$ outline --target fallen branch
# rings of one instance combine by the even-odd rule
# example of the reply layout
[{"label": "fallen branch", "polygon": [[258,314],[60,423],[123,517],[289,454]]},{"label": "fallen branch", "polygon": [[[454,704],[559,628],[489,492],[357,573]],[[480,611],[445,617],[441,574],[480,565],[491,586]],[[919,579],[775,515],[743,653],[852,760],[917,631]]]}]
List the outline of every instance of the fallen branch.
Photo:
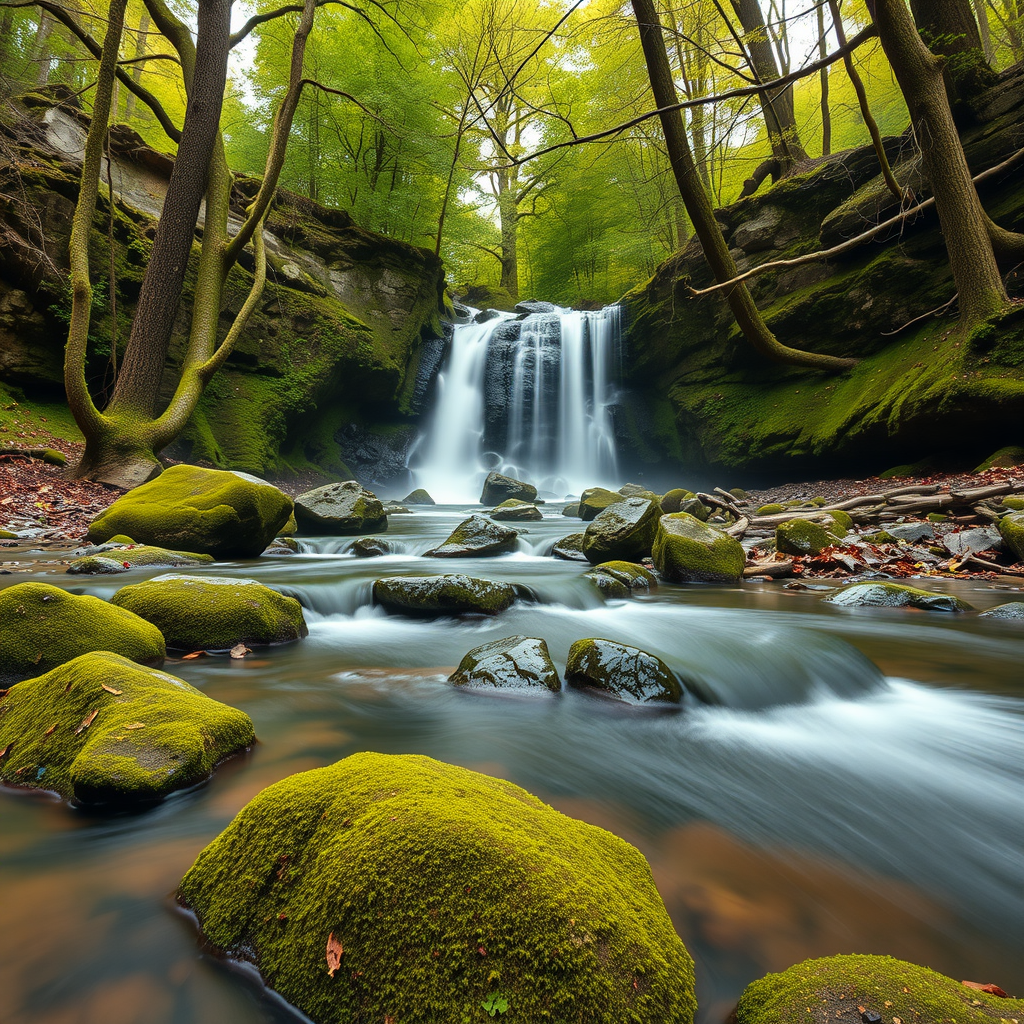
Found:
[{"label": "fallen branch", "polygon": [[977,565],[984,568],[985,570],[1007,575],[1019,577],[1024,577],[1024,570],[1000,565],[980,558],[974,554],[969,554],[961,563],[961,565],[968,563]]},{"label": "fallen branch", "polygon": [[[0,457],[7,456],[19,456],[42,461],[54,465],[64,465],[66,460],[62,453],[58,453],[54,450],[40,447],[34,448],[2,447],[0,451]],[[56,455],[61,455],[61,461],[57,460]]]},{"label": "fallen branch", "polygon": [[781,578],[793,574],[794,563],[791,559],[786,561],[748,564],[743,571],[743,578],[748,578],[760,576],[766,576],[772,578]]},{"label": "fallen branch", "polygon": [[739,540],[744,536],[749,525],[749,520],[745,517],[741,517],[736,523],[724,530],[725,533]]}]

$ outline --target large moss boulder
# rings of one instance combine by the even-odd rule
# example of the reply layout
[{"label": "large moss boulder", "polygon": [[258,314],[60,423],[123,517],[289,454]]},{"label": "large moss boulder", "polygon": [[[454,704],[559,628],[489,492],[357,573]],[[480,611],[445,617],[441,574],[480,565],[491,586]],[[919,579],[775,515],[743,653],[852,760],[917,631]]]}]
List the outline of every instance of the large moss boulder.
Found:
[{"label": "large moss boulder", "polygon": [[603,639],[583,639],[574,643],[570,649],[566,665],[565,677],[567,685],[595,690],[624,701],[637,704],[660,703],[678,704],[682,697],[682,687],[676,674],[660,659],[638,648]]},{"label": "large moss boulder", "polygon": [[1003,516],[999,523],[999,532],[1006,547],[1010,550],[1017,561],[1024,562],[1024,512],[1015,511]]},{"label": "large moss boulder", "polygon": [[544,517],[535,504],[514,499],[507,499],[490,511],[489,517],[497,521],[539,521]]},{"label": "large moss boulder", "polygon": [[995,1024],[1024,1018],[1024,1000],[1004,998],[966,985],[929,969],[881,955],[841,955],[805,961],[780,973],[769,974],[747,986],[732,1017],[736,1024],[794,1024],[807,1021],[896,1021],[938,1024],[951,1021],[960,1024]]},{"label": "large moss boulder", "polygon": [[695,1010],[693,963],[671,924],[642,855],[628,843],[596,827],[562,815],[514,784],[419,756],[358,753],[328,767],[293,775],[259,793],[200,855],[178,888],[178,899],[195,913],[206,940],[230,955],[256,964],[265,983],[318,1024],[364,1021],[428,1024],[485,1020],[494,1007],[507,1007],[509,1019],[587,1024],[690,1024]]},{"label": "large moss boulder", "polygon": [[89,527],[88,538],[100,544],[119,534],[126,534],[137,543],[211,555],[215,558],[256,557],[262,553],[287,522],[292,511],[292,500],[276,487],[245,473],[211,470],[185,465],[171,466],[155,479],[126,493],[95,519]]},{"label": "large moss boulder", "polygon": [[673,488],[668,491],[662,496],[661,503],[662,512],[666,514],[672,513],[680,511],[680,506],[683,501],[696,497],[693,492],[682,488]]},{"label": "large moss boulder", "polygon": [[116,545],[96,554],[89,555],[73,560],[65,571],[69,574],[96,575],[108,575],[124,573],[136,568],[166,567],[171,568],[195,567],[214,562],[213,557],[205,554],[171,551],[167,549],[150,545]]},{"label": "large moss boulder", "polygon": [[741,578],[746,558],[741,544],[736,539],[688,514],[682,512],[665,515],[660,518],[652,550],[652,555],[655,566],[664,579],[673,582],[714,582],[735,583]]},{"label": "large moss boulder", "polygon": [[584,535],[583,552],[592,565],[613,560],[634,561],[650,555],[661,512],[659,503],[643,497],[630,497],[611,505],[598,514],[589,524]]},{"label": "large moss boulder", "polygon": [[623,500],[623,495],[618,492],[599,487],[584,490],[579,505],[579,517],[588,522],[592,520],[606,508]]},{"label": "large moss boulder", "polygon": [[292,642],[306,636],[308,631],[299,602],[252,580],[216,577],[164,574],[138,584],[126,586],[117,591],[111,600],[111,604],[132,612],[156,626],[162,634],[169,648],[188,651],[229,649],[239,643],[254,646]]},{"label": "large moss boulder", "polygon": [[537,490],[535,486],[520,480],[495,472],[490,472],[486,478],[482,490],[480,502],[485,505],[497,505],[509,499],[516,499],[526,502],[533,502],[537,497]]},{"label": "large moss boulder", "polygon": [[155,626],[129,611],[91,596],[76,596],[49,584],[28,582],[0,590],[0,682],[8,682],[44,673],[84,654],[95,651],[110,651],[142,664],[159,664],[165,656],[165,639]]},{"label": "large moss boulder", "polygon": [[437,504],[429,493],[423,488],[417,488],[412,491],[402,500],[402,504],[407,505],[422,505],[431,506]]},{"label": "large moss boulder", "polygon": [[543,639],[515,635],[485,644],[470,651],[462,659],[457,669],[449,678],[449,682],[457,686],[472,689],[519,689],[540,688],[558,692],[561,686],[559,676],[550,656],[546,643]]},{"label": "large moss boulder", "polygon": [[342,536],[380,532],[388,529],[387,510],[374,493],[365,489],[355,480],[338,483],[327,484],[304,493],[295,499],[295,512],[297,524],[303,532]]},{"label": "large moss boulder", "polygon": [[824,526],[805,519],[793,519],[779,525],[776,529],[776,549],[782,553],[796,555],[818,555],[826,549],[840,543],[845,533],[833,520]]},{"label": "large moss boulder", "polygon": [[80,804],[118,806],[153,803],[175,790],[197,784],[209,776],[219,761],[255,742],[252,722],[244,713],[212,699],[180,679],[152,669],[144,668],[116,654],[103,651],[81,656],[38,677],[14,684],[0,701],[0,782],[49,790]]},{"label": "large moss boulder", "polygon": [[877,607],[888,608],[914,608],[929,611],[960,612],[973,610],[971,605],[953,595],[936,593],[892,582],[865,582],[852,584],[822,599],[826,603],[847,608]]},{"label": "large moss boulder", "polygon": [[584,575],[609,597],[626,598],[636,593],[645,594],[657,589],[657,579],[654,573],[641,565],[620,560],[613,560],[596,566]]},{"label": "large moss boulder", "polygon": [[503,526],[480,515],[473,515],[461,523],[442,544],[430,550],[426,554],[433,557],[489,557],[509,553],[516,550],[518,543],[518,532],[511,528]]},{"label": "large moss boulder", "polygon": [[517,598],[517,590],[512,584],[481,579],[462,574],[447,574],[438,576],[408,577],[395,576],[379,579],[373,583],[373,600],[391,613],[428,617],[467,614],[480,614],[493,615],[507,610]]}]

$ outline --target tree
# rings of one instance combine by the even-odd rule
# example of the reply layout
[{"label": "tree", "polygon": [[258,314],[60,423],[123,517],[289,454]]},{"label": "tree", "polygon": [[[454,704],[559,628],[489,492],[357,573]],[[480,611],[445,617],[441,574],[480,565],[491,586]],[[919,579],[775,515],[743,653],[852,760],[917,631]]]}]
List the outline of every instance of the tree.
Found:
[{"label": "tree", "polygon": [[912,12],[921,36],[932,52],[945,58],[943,66],[943,76],[948,98],[954,111],[962,111],[972,96],[981,89],[991,86],[995,78],[983,47],[979,27],[970,0],[911,0]]}]

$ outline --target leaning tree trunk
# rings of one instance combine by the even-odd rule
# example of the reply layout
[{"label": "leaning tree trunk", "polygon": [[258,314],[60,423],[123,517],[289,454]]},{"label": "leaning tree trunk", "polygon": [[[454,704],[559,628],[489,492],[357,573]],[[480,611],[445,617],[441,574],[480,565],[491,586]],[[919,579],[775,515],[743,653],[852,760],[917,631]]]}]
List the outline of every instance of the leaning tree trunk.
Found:
[{"label": "leaning tree trunk", "polygon": [[[655,103],[662,111],[660,118],[670,162],[680,193],[705,255],[717,281],[722,282],[734,278],[738,272],[715,216],[710,196],[699,176],[686,135],[680,111],[665,109],[676,105],[678,101],[662,33],[662,27],[652,0],[632,0]],[[774,337],[761,316],[747,287],[741,283],[727,290],[728,303],[738,325],[754,349],[773,361],[834,371],[849,369],[857,360],[799,351],[783,345]]]}]

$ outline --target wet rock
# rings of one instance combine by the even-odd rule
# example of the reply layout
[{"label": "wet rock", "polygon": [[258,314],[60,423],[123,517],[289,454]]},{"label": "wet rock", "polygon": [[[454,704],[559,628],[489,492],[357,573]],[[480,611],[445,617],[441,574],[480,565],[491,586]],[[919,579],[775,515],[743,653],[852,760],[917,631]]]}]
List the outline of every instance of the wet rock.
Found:
[{"label": "wet rock", "polygon": [[562,515],[568,517],[581,518],[581,507],[580,502],[571,502],[565,505],[562,511]]},{"label": "wet rock", "polygon": [[680,506],[683,501],[696,497],[691,491],[681,488],[676,488],[668,491],[664,494],[661,500],[661,506],[662,512],[666,514],[673,513],[680,511]]},{"label": "wet rock", "polygon": [[643,497],[627,498],[605,508],[589,524],[584,535],[583,552],[592,564],[614,560],[633,561],[650,555],[661,512],[659,503]]},{"label": "wet rock", "polygon": [[435,501],[425,489],[418,488],[409,493],[401,502],[406,505],[426,505],[430,506],[435,505]]},{"label": "wet rock", "polygon": [[105,551],[76,559],[68,566],[66,573],[89,575],[101,574],[106,575],[123,573],[139,567],[166,567],[170,568],[193,567],[214,562],[211,555],[173,551],[149,545],[126,546],[118,545],[105,545]]},{"label": "wet rock", "polygon": [[688,514],[703,522],[707,522],[711,515],[711,509],[706,506],[696,497],[692,497],[679,502],[679,512]]},{"label": "wet rock", "polygon": [[15,684],[0,700],[0,749],[8,749],[0,764],[0,783],[50,790],[78,804],[116,808],[156,802],[175,790],[193,786],[209,776],[219,761],[250,746],[255,740],[252,722],[244,713],[208,697],[181,679],[138,665],[116,654],[104,651],[82,655],[38,677]]},{"label": "wet rock", "polygon": [[936,537],[934,526],[926,522],[913,522],[888,525],[885,530],[892,538],[913,544],[923,541],[932,541]]},{"label": "wet rock", "polygon": [[409,455],[418,433],[412,426],[390,427],[366,426],[349,422],[341,427],[334,435],[341,460],[350,473],[366,486],[372,488],[385,488],[406,486],[409,479],[408,463]]},{"label": "wet rock", "polygon": [[429,617],[466,614],[478,614],[495,615],[508,609],[517,599],[517,589],[510,583],[485,580],[462,574],[448,574],[422,577],[391,577],[379,579],[373,584],[373,600],[391,613]]},{"label": "wet rock", "polygon": [[779,525],[776,530],[776,549],[786,554],[801,555],[818,555],[827,548],[835,546],[842,538],[821,525],[802,519],[794,519]]},{"label": "wet rock", "polygon": [[888,582],[865,582],[850,585],[822,599],[824,602],[843,607],[883,607],[890,608],[909,607],[931,611],[960,612],[973,610],[969,604],[952,595],[935,593],[900,584]]},{"label": "wet rock", "polygon": [[990,550],[1002,550],[1003,542],[999,532],[994,526],[963,530],[956,533],[948,533],[943,536],[941,542],[946,551],[952,556],[961,558],[974,553],[978,553]]},{"label": "wet rock", "polygon": [[347,552],[361,558],[385,556],[395,553],[393,547],[387,539],[378,537],[364,537],[358,539],[348,546]]},{"label": "wet rock", "polygon": [[386,515],[409,515],[413,514],[411,510],[405,506],[395,501],[389,501],[384,503]]},{"label": "wet rock", "polygon": [[663,578],[671,582],[736,582],[741,578],[746,558],[742,545],[734,538],[686,513],[681,512],[661,516],[652,551],[655,566]]},{"label": "wet rock", "polygon": [[538,300],[526,300],[517,303],[514,308],[515,313],[536,314],[550,314],[558,312],[558,307],[552,303]]},{"label": "wet rock", "polygon": [[517,531],[494,522],[480,515],[474,515],[461,523],[442,544],[426,553],[429,557],[490,557],[511,552],[517,549],[519,535]]},{"label": "wet rock", "polygon": [[535,504],[514,499],[507,499],[487,514],[495,521],[538,521],[544,517]]},{"label": "wet rock", "polygon": [[641,565],[619,560],[607,562],[599,565],[585,575],[608,599],[627,599],[635,593],[648,593],[657,588],[657,577]]},{"label": "wet rock", "polygon": [[497,310],[488,308],[478,311],[473,320],[474,323],[481,324],[500,317],[501,313]]},{"label": "wet rock", "polygon": [[1014,601],[995,606],[981,613],[979,617],[983,617],[1000,620],[1007,620],[1024,621],[1024,601]]},{"label": "wet rock", "polygon": [[553,557],[573,561],[588,561],[582,549],[584,533],[573,533],[556,542],[552,550]]},{"label": "wet rock", "polygon": [[495,506],[508,499],[516,499],[527,502],[533,502],[537,497],[537,489],[533,485],[496,472],[490,472],[486,478],[483,487],[480,500],[481,504]]},{"label": "wet rock", "polygon": [[1002,518],[999,523],[999,532],[1002,539],[1017,561],[1024,562],[1024,512],[1011,512]]},{"label": "wet rock", "polygon": [[298,524],[304,532],[341,536],[371,533],[388,529],[387,510],[374,493],[365,489],[356,480],[325,485],[304,493],[295,499],[295,513]]},{"label": "wet rock", "polygon": [[599,487],[586,489],[581,496],[579,514],[584,521],[591,521],[606,508],[623,500],[623,496],[618,492]]},{"label": "wet rock", "polygon": [[637,648],[602,639],[582,639],[573,644],[568,655],[565,678],[568,685],[599,690],[626,702],[639,704],[656,703],[679,703],[682,697],[682,688],[678,677],[657,657]]},{"label": "wet rock", "polygon": [[546,643],[543,639],[515,635],[480,646],[467,653],[456,670],[449,678],[449,682],[458,686],[476,689],[499,688],[504,689],[543,688],[555,692],[560,690],[560,680],[556,669],[551,660]]}]

